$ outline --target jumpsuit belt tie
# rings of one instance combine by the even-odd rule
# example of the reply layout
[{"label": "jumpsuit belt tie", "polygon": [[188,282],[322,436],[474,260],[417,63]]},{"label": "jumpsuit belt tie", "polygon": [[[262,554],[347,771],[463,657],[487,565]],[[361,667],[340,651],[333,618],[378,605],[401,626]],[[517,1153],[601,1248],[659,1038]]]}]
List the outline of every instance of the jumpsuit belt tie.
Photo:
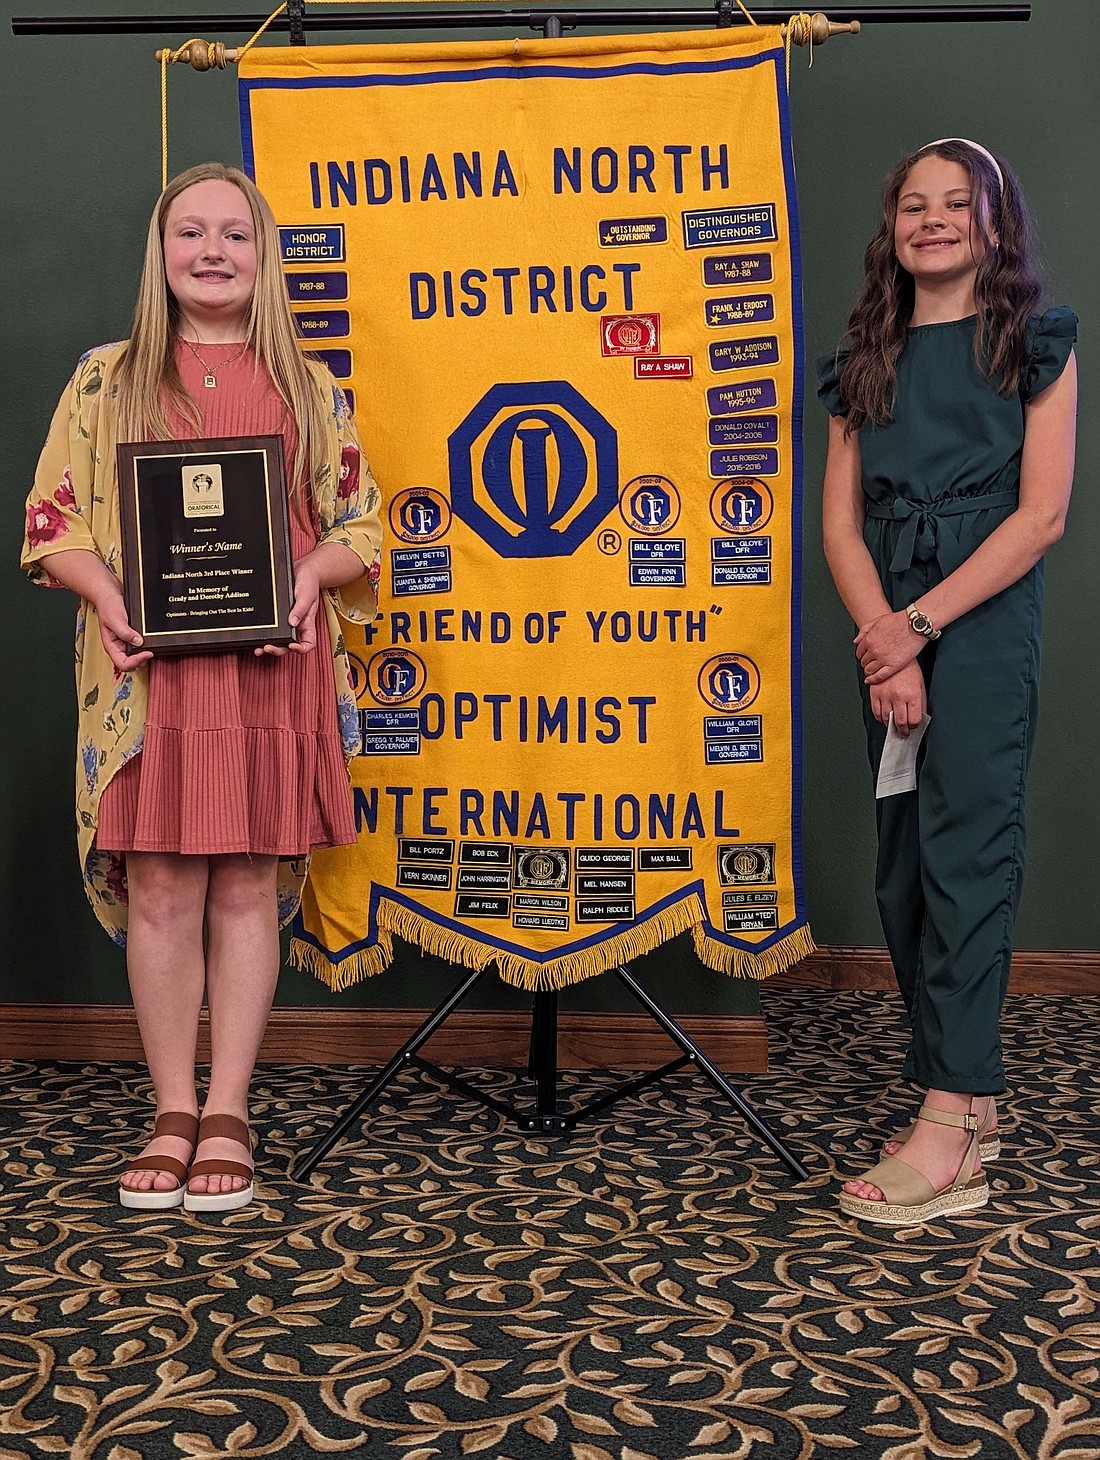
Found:
[{"label": "jumpsuit belt tie", "polygon": [[985,509],[1018,505],[1018,493],[1013,490],[952,499],[934,505],[897,496],[891,503],[868,503],[865,514],[867,518],[901,523],[901,529],[889,567],[892,573],[903,573],[915,562],[923,563],[935,560],[945,577],[957,569],[967,556],[961,547],[956,529],[949,519]]}]

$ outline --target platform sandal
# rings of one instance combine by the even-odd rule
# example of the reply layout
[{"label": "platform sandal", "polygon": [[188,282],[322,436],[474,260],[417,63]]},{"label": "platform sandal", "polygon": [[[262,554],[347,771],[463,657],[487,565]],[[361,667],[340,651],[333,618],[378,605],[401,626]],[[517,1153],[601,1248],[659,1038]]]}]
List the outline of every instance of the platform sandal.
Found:
[{"label": "platform sandal", "polygon": [[[247,1185],[238,1190],[217,1193],[193,1192],[185,1186],[183,1204],[186,1211],[232,1211],[247,1205],[254,1197],[253,1168],[241,1163],[222,1158],[211,1158],[192,1163],[187,1174],[188,1181],[195,1176],[238,1176],[246,1179]],[[198,1144],[207,1139],[228,1139],[240,1144],[252,1153],[253,1147],[251,1133],[246,1121],[229,1114],[204,1115],[198,1127]]]},{"label": "platform sandal", "polygon": [[[989,1097],[985,1114],[978,1126],[979,1152],[983,1165],[998,1158],[1001,1153],[1002,1146],[999,1131],[992,1126],[997,1113],[995,1097]],[[884,1145],[890,1142],[903,1144],[913,1135],[916,1123],[912,1123],[890,1137]],[[892,1154],[884,1150],[884,1155]]]},{"label": "platform sandal", "polygon": [[[132,1188],[119,1184],[119,1200],[122,1207],[144,1210],[166,1210],[179,1207],[184,1201],[188,1167],[188,1162],[166,1155],[152,1155],[129,1161],[126,1170],[147,1170],[174,1176],[178,1185],[165,1190]],[[178,1138],[189,1142],[192,1156],[196,1147],[199,1122],[197,1115],[181,1112],[165,1112],[157,1117],[151,1141],[164,1136]]]},{"label": "platform sandal", "polygon": [[979,1121],[973,1113],[961,1114],[935,1109],[924,1105],[917,1118],[970,1131],[971,1137],[953,1182],[938,1190],[916,1169],[897,1157],[888,1155],[859,1179],[879,1188],[884,1200],[877,1201],[840,1191],[838,1204],[845,1214],[867,1221],[896,1228],[918,1225],[940,1216],[959,1214],[980,1208],[989,1201],[989,1186],[984,1172],[975,1172],[979,1159],[978,1141]]}]

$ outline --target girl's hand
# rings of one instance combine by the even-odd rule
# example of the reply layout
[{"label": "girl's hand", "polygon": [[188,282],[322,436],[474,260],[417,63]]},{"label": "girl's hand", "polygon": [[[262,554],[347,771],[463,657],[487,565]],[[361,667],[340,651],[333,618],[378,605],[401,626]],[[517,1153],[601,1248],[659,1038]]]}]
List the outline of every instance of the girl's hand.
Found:
[{"label": "girl's hand", "polygon": [[140,667],[152,659],[152,651],[138,649],[142,642],[141,636],[129,623],[121,590],[116,587],[113,591],[109,588],[95,604],[102,644],[117,671],[128,672]]},{"label": "girl's hand", "polygon": [[864,682],[870,685],[880,685],[915,660],[927,641],[912,628],[904,611],[885,614],[861,626],[854,641],[856,655],[864,671]]},{"label": "girl's hand", "polygon": [[896,732],[904,738],[918,725],[925,714],[927,705],[925,680],[919,666],[914,660],[884,681],[869,688],[873,716],[884,725],[888,725],[892,713]]},{"label": "girl's hand", "polygon": [[[289,623],[297,628],[298,634],[297,640],[288,646],[290,652],[302,654],[311,652],[316,647],[317,631],[317,613],[321,587],[319,575],[308,557],[299,560],[294,567],[294,579],[295,595],[289,616]],[[282,646],[264,645],[253,651],[258,655],[283,656],[288,650]]]}]

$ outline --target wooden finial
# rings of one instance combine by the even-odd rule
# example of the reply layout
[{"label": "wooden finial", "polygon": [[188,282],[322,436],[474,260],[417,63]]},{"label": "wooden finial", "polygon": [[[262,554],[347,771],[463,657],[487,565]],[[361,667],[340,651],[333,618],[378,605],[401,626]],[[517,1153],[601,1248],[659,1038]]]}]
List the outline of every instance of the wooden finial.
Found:
[{"label": "wooden finial", "polygon": [[228,48],[221,42],[207,42],[196,38],[176,51],[169,49],[155,51],[155,59],[159,62],[166,60],[171,63],[178,62],[189,65],[197,71],[205,71],[214,68],[224,69],[228,63],[235,63],[238,57],[237,48]]},{"label": "wooden finial", "polygon": [[859,34],[861,27],[859,19],[848,22],[831,22],[823,12],[816,12],[808,20],[802,15],[792,16],[787,26],[781,28],[785,35],[789,29],[791,42],[801,46],[811,43],[816,46],[822,44],[832,36],[846,33],[851,34]]}]

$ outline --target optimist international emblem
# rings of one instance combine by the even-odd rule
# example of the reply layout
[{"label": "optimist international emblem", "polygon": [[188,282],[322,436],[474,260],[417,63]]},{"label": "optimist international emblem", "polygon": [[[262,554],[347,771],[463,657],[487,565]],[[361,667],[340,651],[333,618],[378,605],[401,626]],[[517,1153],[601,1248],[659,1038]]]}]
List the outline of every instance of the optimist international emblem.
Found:
[{"label": "optimist international emblem", "polygon": [[427,675],[426,667],[420,657],[406,649],[390,649],[375,654],[368,663],[367,674],[368,684],[371,695],[379,704],[392,705],[404,703],[418,696],[425,687]]},{"label": "optimist international emblem", "polygon": [[710,508],[712,518],[723,532],[733,535],[749,535],[760,531],[769,522],[775,504],[769,490],[761,481],[745,478],[727,478],[719,483],[712,494]]},{"label": "optimist international emblem", "polygon": [[644,535],[659,535],[671,530],[680,516],[680,496],[675,486],[668,478],[658,475],[644,475],[632,479],[623,489],[619,504],[620,513],[629,528]]},{"label": "optimist international emblem", "polygon": [[730,712],[742,709],[753,703],[759,694],[761,683],[759,670],[753,661],[744,654],[730,653],[714,657],[705,663],[699,673],[698,686],[702,698],[712,707],[723,712]]},{"label": "optimist international emblem", "polygon": [[419,544],[429,543],[445,535],[451,524],[451,509],[444,495],[435,489],[425,486],[412,486],[397,493],[390,503],[389,510],[390,524],[395,536],[405,542]]},{"label": "optimist international emblem", "polygon": [[452,512],[503,558],[544,558],[569,556],[581,546],[615,507],[618,499],[618,455],[616,430],[573,386],[561,381],[493,385],[448,438]]}]

